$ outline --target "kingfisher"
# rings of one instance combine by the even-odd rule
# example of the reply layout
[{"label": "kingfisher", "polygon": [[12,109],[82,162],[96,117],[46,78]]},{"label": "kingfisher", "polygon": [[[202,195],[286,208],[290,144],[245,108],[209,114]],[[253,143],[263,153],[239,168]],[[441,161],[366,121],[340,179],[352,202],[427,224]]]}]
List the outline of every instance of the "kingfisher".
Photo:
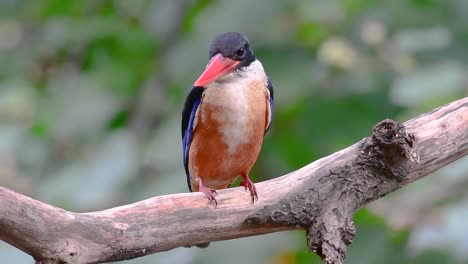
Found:
[{"label": "kingfisher", "polygon": [[274,97],[272,84],[265,72],[262,63],[257,60],[246,36],[237,32],[227,32],[215,37],[209,45],[209,61],[204,71],[196,81],[187,96],[182,113],[182,123],[181,127],[183,147],[183,159],[189,190],[202,192],[209,201],[217,205],[216,197],[216,190],[228,188],[238,177],[243,177],[240,185],[250,192],[252,203],[258,198],[256,187],[249,177],[249,173],[258,158],[263,142],[264,136],[271,125],[274,102]]}]

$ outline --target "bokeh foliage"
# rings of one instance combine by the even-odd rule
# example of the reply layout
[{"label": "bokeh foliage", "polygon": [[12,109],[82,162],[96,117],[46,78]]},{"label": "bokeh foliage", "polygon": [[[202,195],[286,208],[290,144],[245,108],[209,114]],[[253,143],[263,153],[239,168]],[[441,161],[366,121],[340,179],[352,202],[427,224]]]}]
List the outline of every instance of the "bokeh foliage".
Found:
[{"label": "bokeh foliage", "polygon": [[[158,195],[188,191],[181,161],[180,114],[186,93],[207,62],[207,46],[212,36],[225,31],[239,31],[247,34],[258,57],[263,63],[275,87],[276,107],[273,125],[266,139],[261,156],[251,175],[256,182],[276,177],[350,145],[369,134],[373,125],[386,117],[402,121],[455,99],[467,96],[468,0],[348,0],[230,1],[226,0],[158,1],[141,0],[125,1],[0,0],[0,185],[75,212],[96,210],[132,202]],[[355,214],[358,235],[349,250],[348,263],[468,263],[468,242],[467,211],[468,163],[466,158]],[[287,264],[320,263],[319,258],[307,251],[303,232],[284,232],[277,234],[213,243],[207,250],[179,249],[134,260],[128,263],[199,263],[238,263],[239,258],[248,263],[276,263]],[[0,244],[0,259],[6,263],[31,263],[30,257],[5,244]]]}]

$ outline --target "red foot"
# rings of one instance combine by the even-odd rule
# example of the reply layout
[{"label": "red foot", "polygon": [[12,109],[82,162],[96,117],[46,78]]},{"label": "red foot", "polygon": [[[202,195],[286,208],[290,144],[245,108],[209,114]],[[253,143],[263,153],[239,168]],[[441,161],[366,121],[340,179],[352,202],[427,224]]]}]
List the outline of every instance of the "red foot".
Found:
[{"label": "red foot", "polygon": [[252,198],[252,202],[253,204],[255,200],[258,200],[258,197],[255,185],[254,184],[250,179],[247,174],[243,174],[241,175],[243,179],[240,185],[245,187],[245,190],[249,189],[251,197]]},{"label": "red foot", "polygon": [[209,203],[214,202],[215,206],[217,206],[217,202],[214,196],[217,194],[216,190],[210,189],[206,187],[203,184],[203,182],[200,178],[199,180],[199,191],[203,193],[204,193],[205,197],[211,202]]}]

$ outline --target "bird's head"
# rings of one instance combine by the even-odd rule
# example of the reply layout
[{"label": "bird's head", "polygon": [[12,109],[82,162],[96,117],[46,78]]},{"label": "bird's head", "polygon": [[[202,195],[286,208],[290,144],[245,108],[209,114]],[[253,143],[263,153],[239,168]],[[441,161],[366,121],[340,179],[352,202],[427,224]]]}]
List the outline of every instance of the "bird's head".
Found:
[{"label": "bird's head", "polygon": [[255,56],[251,48],[250,48],[248,39],[242,34],[237,32],[226,32],[214,38],[210,44],[209,53],[210,51],[210,60],[205,70],[197,80],[194,85],[199,87],[203,87],[215,81],[219,78],[230,73],[248,66],[255,60]]}]

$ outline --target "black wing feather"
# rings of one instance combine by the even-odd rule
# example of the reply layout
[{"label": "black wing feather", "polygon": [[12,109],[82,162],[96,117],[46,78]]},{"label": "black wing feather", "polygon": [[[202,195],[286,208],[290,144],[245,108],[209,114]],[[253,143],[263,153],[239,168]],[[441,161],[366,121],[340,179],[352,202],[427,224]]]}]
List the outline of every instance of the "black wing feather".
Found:
[{"label": "black wing feather", "polygon": [[196,112],[200,104],[201,100],[204,90],[202,87],[198,87],[194,86],[190,91],[186,99],[182,113],[182,123],[181,127],[183,147],[183,156],[184,166],[186,174],[187,179],[187,183],[190,191],[192,191],[190,181],[191,179],[188,167],[189,157],[189,153],[190,145],[192,140],[193,132],[193,128],[195,117]]},{"label": "black wing feather", "polygon": [[270,122],[267,127],[265,131],[265,133],[268,132],[269,128],[270,128],[271,122],[273,118],[274,106],[274,92],[272,84],[269,78],[267,78],[267,88],[269,91],[270,96],[269,100],[270,106],[270,116],[271,114]]}]

